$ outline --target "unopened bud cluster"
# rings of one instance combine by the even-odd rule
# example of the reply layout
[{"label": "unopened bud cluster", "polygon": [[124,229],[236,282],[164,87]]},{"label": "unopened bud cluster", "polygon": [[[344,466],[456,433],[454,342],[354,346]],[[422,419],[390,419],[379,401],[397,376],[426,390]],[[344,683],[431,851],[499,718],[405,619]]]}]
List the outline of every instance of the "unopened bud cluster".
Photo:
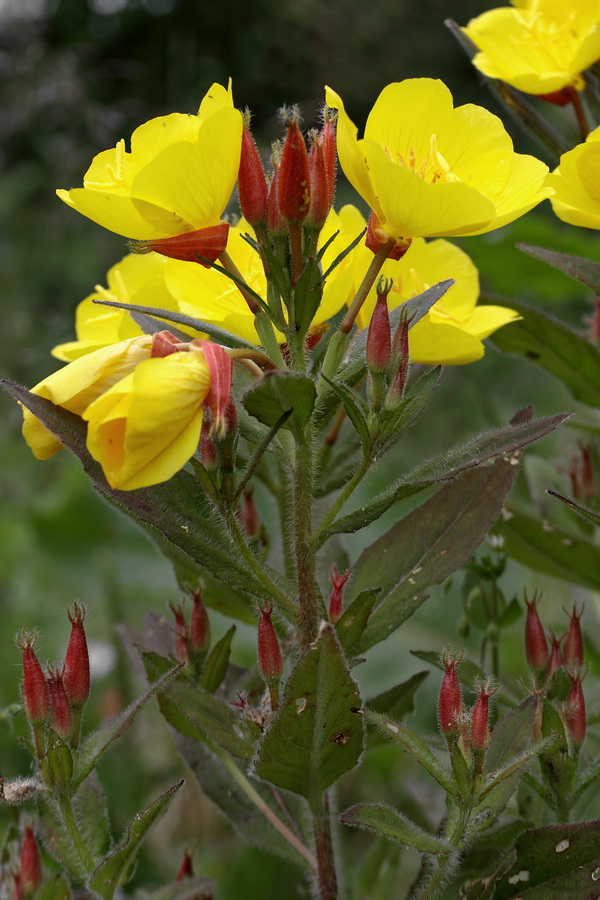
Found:
[{"label": "unopened bud cluster", "polygon": [[202,664],[210,648],[211,640],[211,632],[210,623],[207,611],[202,599],[202,593],[200,588],[191,591],[192,601],[192,608],[189,620],[187,622],[183,604],[170,603],[169,607],[174,617],[173,636],[173,652],[175,657],[179,662],[184,663],[193,675],[199,675],[202,670]]},{"label": "unopened bud cluster", "polygon": [[376,284],[377,300],[370,322],[367,335],[366,362],[370,377],[369,390],[372,410],[376,415],[382,410],[394,410],[402,400],[409,371],[409,347],[408,336],[410,321],[402,312],[393,336],[391,330],[388,306],[388,296],[393,286],[392,280],[382,276]]}]

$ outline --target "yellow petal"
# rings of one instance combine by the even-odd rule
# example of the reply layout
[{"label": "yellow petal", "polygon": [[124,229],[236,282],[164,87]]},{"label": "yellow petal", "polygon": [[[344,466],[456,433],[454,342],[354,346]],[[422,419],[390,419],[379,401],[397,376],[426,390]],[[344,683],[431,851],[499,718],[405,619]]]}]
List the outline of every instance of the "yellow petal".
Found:
[{"label": "yellow petal", "polygon": [[478,306],[474,309],[469,317],[461,323],[461,328],[468,333],[479,339],[484,339],[501,327],[521,318],[518,313],[508,308],[496,306]]},{"label": "yellow petal", "polygon": [[561,157],[560,164],[556,171],[548,176],[547,182],[556,192],[550,199],[555,213],[559,218],[571,224],[600,230],[600,199],[598,185],[600,174],[600,144],[596,135],[592,140],[578,146]]},{"label": "yellow petal", "polygon": [[484,348],[482,343],[475,337],[457,327],[447,324],[433,323],[429,316],[425,316],[409,330],[409,353],[413,362],[431,365],[457,365],[475,362],[484,355]]},{"label": "yellow petal", "polygon": [[502,192],[496,198],[496,217],[489,225],[467,232],[471,234],[481,234],[501,227],[513,221],[530,210],[543,200],[552,196],[552,188],[547,181],[548,171],[547,166],[536,158],[526,155],[514,154],[511,177]]}]

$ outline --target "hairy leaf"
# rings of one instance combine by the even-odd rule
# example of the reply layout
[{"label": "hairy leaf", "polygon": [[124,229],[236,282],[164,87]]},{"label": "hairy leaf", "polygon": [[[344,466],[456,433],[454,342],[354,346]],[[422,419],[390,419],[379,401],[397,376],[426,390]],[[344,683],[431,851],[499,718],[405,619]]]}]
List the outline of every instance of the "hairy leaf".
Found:
[{"label": "hairy leaf", "polygon": [[345,824],[362,827],[387,836],[406,846],[412,847],[422,853],[433,854],[442,854],[454,852],[455,848],[446,840],[433,834],[429,834],[401,813],[390,807],[377,804],[359,804],[344,811],[340,816],[340,821]]},{"label": "hairy leaf", "polygon": [[243,397],[243,403],[247,411],[261,422],[270,427],[274,426],[288,410],[292,411],[285,424],[293,428],[304,429],[310,418],[316,398],[316,390],[313,380],[302,374],[295,372],[272,371],[268,373],[259,381],[247,390]]},{"label": "hairy leaf", "polygon": [[378,728],[384,736],[399,747],[427,771],[448,794],[454,794],[454,787],[449,773],[429,748],[425,741],[415,732],[403,724],[392,720],[387,716],[370,709],[366,709],[365,716],[368,722]]}]

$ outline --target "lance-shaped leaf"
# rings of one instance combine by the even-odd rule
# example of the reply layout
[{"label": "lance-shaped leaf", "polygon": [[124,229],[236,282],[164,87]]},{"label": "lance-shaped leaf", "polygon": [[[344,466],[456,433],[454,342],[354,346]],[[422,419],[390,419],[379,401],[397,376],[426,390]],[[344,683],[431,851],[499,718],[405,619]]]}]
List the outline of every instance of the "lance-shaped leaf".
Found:
[{"label": "lance-shaped leaf", "polygon": [[36,900],[70,900],[71,896],[70,890],[67,882],[63,875],[57,874],[45,878],[44,883],[36,890],[35,895]]},{"label": "lance-shaped leaf", "polygon": [[372,610],[381,592],[378,588],[363,590],[343,612],[335,627],[342,647],[346,652],[351,649],[361,636],[365,628]]},{"label": "lance-shaped leaf", "polygon": [[89,887],[100,895],[104,900],[111,900],[117,888],[127,880],[131,872],[141,843],[152,825],[165,810],[185,781],[181,780],[160,796],[149,806],[134,817],[131,821],[121,842],[100,864],[94,872],[90,880]]},{"label": "lance-shaped leaf", "polygon": [[227,670],[231,649],[232,640],[236,630],[236,626],[232,625],[226,633],[213,647],[206,661],[201,678],[201,687],[206,691],[211,694],[217,690],[224,678]]},{"label": "lance-shaped leaf", "polygon": [[320,373],[325,381],[335,392],[339,397],[345,410],[346,414],[352,423],[360,439],[364,452],[366,453],[371,443],[371,439],[368,426],[367,419],[363,411],[363,405],[362,398],[348,385],[332,381],[324,373]]},{"label": "lance-shaped leaf", "polygon": [[182,665],[178,665],[161,676],[144,694],[131,704],[116,717],[105,724],[98,730],[87,737],[81,747],[77,759],[77,768],[74,778],[74,784],[80,784],[96,765],[99,759],[110,746],[129,729],[135,718],[144,705],[158,692],[162,690],[171,679],[182,669]]},{"label": "lance-shaped leaf", "polygon": [[367,897],[371,900],[388,900],[396,893],[398,881],[398,871],[401,855],[401,846],[385,838],[370,842],[370,847],[364,852],[355,856],[354,866],[348,874],[348,883],[353,885],[352,897],[357,900]]},{"label": "lance-shaped leaf", "polygon": [[382,598],[370,618],[364,633],[354,649],[360,653],[386,638],[419,608],[425,597],[426,588],[442,581],[469,560],[498,515],[516,474],[515,459],[497,461],[491,466],[474,469],[442,488],[432,497],[397,523],[363,552],[353,568],[354,574],[350,592],[355,595],[366,588],[376,585],[382,589]]},{"label": "lance-shaped leaf", "polygon": [[150,893],[144,894],[140,900],[195,900],[195,898],[206,896],[212,897],[215,885],[211,880],[203,877],[191,877],[177,882],[173,882]]},{"label": "lance-shaped leaf", "polygon": [[541,247],[520,243],[516,246],[524,252],[547,263],[570,277],[591,288],[596,294],[600,294],[600,263],[583,257],[551,250]]},{"label": "lance-shaped leaf", "polygon": [[416,733],[406,726],[370,709],[366,709],[365,714],[367,721],[380,729],[381,733],[393,743],[399,747],[427,771],[448,794],[454,794],[454,788],[450,774],[442,765],[429,748],[425,741]]},{"label": "lance-shaped leaf", "polygon": [[319,265],[310,259],[305,266],[294,288],[294,303],[296,330],[303,332],[307,331],[321,302],[323,279]]},{"label": "lance-shaped leaf", "polygon": [[111,839],[107,805],[103,792],[95,772],[91,772],[79,787],[73,800],[75,814],[85,843],[94,864],[99,864],[109,850]]},{"label": "lance-shaped leaf", "polygon": [[522,833],[510,858],[510,867],[502,866],[493,881],[493,893],[481,893],[487,888],[488,880],[480,882],[468,896],[475,898],[493,896],[494,900],[592,900],[600,897],[600,819],[574,824],[563,824],[528,830]]},{"label": "lance-shaped leaf", "polygon": [[534,570],[595,590],[600,589],[600,550],[598,546],[582,535],[558,529],[536,518],[511,507],[508,516],[499,523],[498,530],[504,538],[503,552],[513,559]]},{"label": "lance-shaped leaf", "polygon": [[344,811],[340,816],[340,821],[345,824],[365,828],[384,835],[406,846],[412,847],[422,853],[433,854],[444,854],[451,853],[456,850],[447,840],[427,832],[414,823],[401,813],[391,807],[377,804],[359,804]]},{"label": "lance-shaped leaf", "polygon": [[[511,323],[511,327],[497,331],[490,339],[500,348],[507,352],[519,354],[533,361],[561,380],[573,397],[583,403],[596,407],[600,407],[600,348],[552,316],[526,304],[511,300],[506,303],[523,317],[518,321]],[[490,297],[484,298],[495,303],[500,298]]]},{"label": "lance-shaped leaf", "polygon": [[358,688],[351,676],[337,641],[333,626],[323,622],[317,639],[298,663],[288,679],[280,709],[263,739],[254,763],[254,772],[258,777],[308,798],[317,797],[344,774],[356,765],[363,747],[363,719]]},{"label": "lance-shaped leaf", "polygon": [[596,526],[600,526],[600,513],[583,506],[572,499],[564,496],[557,492],[552,490],[548,490],[548,493],[558,499],[574,511],[584,519]]},{"label": "lance-shaped leaf", "polygon": [[91,457],[86,446],[87,425],[81,418],[46,399],[33,394],[24,388],[9,382],[3,382],[4,387],[30,410],[81,460],[83,467],[99,492],[119,508],[152,532],[161,548],[173,553],[176,559],[192,560],[198,569],[222,581],[246,595],[253,591],[255,596],[262,596],[264,590],[252,573],[242,562],[219,511],[201,489],[194,477],[182,470],[166,482],[147,488],[131,491],[114,490],[109,487],[100,466]]},{"label": "lance-shaped leaf", "polygon": [[65,827],[60,810],[56,801],[50,795],[40,794],[38,798],[38,810],[39,836],[46,851],[58,862],[61,869],[65,870],[78,881],[84,882],[89,873],[86,869],[71,841],[65,838]]},{"label": "lance-shaped leaf", "polygon": [[[226,751],[239,758],[250,760],[254,754],[254,745],[239,733],[239,716],[234,708],[190,683],[173,683],[166,693],[166,697],[170,701],[169,709],[161,702],[161,710],[171,725],[183,734],[201,740],[208,736]],[[173,704],[176,708],[176,713],[172,708]]]},{"label": "lance-shaped leaf", "polygon": [[300,373],[292,372],[274,371],[266,373],[262,379],[246,391],[243,397],[243,403],[247,411],[265,425],[272,427],[279,421],[284,413],[291,410],[291,414],[284,424],[297,429],[304,429],[310,418],[316,398],[316,390],[313,380]]},{"label": "lance-shaped leaf", "polygon": [[377,447],[384,451],[414,424],[428,405],[433,395],[440,385],[443,372],[442,368],[438,366],[427,370],[410,385],[405,397],[395,410],[389,412],[384,416],[380,435],[378,436]]},{"label": "lance-shaped leaf", "polygon": [[397,722],[414,710],[414,694],[429,674],[427,670],[415,674],[405,681],[368,700],[367,705],[370,710],[392,718]]},{"label": "lance-shaped leaf", "polygon": [[493,771],[486,780],[478,795],[479,801],[483,801],[494,789],[502,784],[516,774],[520,773],[523,768],[533,759],[538,756],[552,744],[554,739],[549,737],[536,742],[529,750],[518,753],[512,761],[501,769]]},{"label": "lance-shaped leaf", "polygon": [[323,542],[330,533],[352,533],[372,523],[397,502],[411,496],[436,483],[452,480],[468,469],[476,467],[489,460],[512,452],[550,433],[569,418],[570,414],[562,414],[551,417],[522,422],[485,433],[468,442],[423,463],[382,493],[356,510],[337,519],[320,537],[319,544]]}]

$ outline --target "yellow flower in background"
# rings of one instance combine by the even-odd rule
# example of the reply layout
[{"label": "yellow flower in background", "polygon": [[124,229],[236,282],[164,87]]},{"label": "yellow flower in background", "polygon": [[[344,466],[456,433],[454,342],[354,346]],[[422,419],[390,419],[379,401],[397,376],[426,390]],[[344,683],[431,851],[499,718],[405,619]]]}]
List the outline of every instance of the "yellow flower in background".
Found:
[{"label": "yellow flower in background", "polygon": [[[95,292],[79,303],[76,312],[76,330],[77,340],[58,345],[51,352],[56,358],[68,362],[100,348],[143,334],[142,330],[126,310],[100,305],[93,301],[98,299],[114,301],[175,311],[178,305],[168,292],[165,284],[164,273],[166,258],[158,254],[151,253],[143,255],[129,254],[107,272],[107,289],[97,284]],[[194,333],[192,337],[198,337],[199,333]]]},{"label": "yellow flower in background", "polygon": [[[477,269],[467,254],[450,242],[440,239],[429,242],[417,237],[400,261],[386,260],[381,273],[394,282],[388,297],[388,309],[392,310],[440,281],[452,278],[455,282],[425,316],[409,330],[409,350],[411,359],[414,363],[452,365],[466,364],[480,359],[484,353],[483,339],[502,326],[518,318],[514,311],[500,306],[478,306],[479,278]],[[363,242],[353,253],[354,289],[356,288],[371,254]],[[368,327],[376,300],[376,292],[373,287],[355,321],[360,329]],[[345,207],[339,212],[346,222],[352,221],[355,229],[364,219],[355,207]]]},{"label": "yellow flower in background", "polygon": [[555,214],[562,220],[571,224],[600,230],[600,126],[589,134],[586,141],[563,155],[556,170],[547,177],[547,182],[555,190],[551,200]]},{"label": "yellow flower in background", "polygon": [[168,480],[188,462],[198,448],[203,418],[202,404],[210,390],[210,373],[202,351],[190,350],[140,362],[133,371],[94,401],[83,413],[83,418],[89,422],[87,444],[90,454],[101,464],[110,487],[126,490],[141,488]]},{"label": "yellow flower in background", "polygon": [[[50,400],[57,405],[79,415],[98,397],[131,372],[138,364],[150,357],[153,337],[145,335],[119,342],[87,354],[52,374],[40,382],[32,389],[32,393]],[[28,409],[24,408],[23,436],[37,459],[48,459],[64,446]]]},{"label": "yellow flower in background", "polygon": [[125,143],[122,139],[114,149],[104,151],[95,157],[84,178],[84,188],[57,191],[59,197],[82,214],[110,230],[129,238],[148,241],[175,236],[217,225],[233,191],[239,167],[242,131],[242,115],[233,106],[231,90],[214,83],[203,99],[197,115],[173,114],[153,119],[137,128],[132,134],[130,151],[125,150]]},{"label": "yellow flower in background", "polygon": [[519,217],[552,193],[543,183],[548,168],[536,158],[515,153],[512,142],[500,119],[481,107],[469,104],[454,109],[451,93],[441,81],[423,78],[390,84],[381,92],[367,120],[364,137],[358,140],[357,129],[346,113],[341,98],[327,87],[326,104],[338,110],[337,143],[340,164],[349,181],[368,204],[377,219],[376,232],[382,243],[393,237],[399,245],[414,237],[477,234],[493,230]]},{"label": "yellow flower in background", "polygon": [[472,62],[485,76],[501,80],[526,93],[537,95],[547,95],[568,87],[581,91],[586,85],[581,73],[600,58],[600,0],[514,0],[513,8],[503,7],[490,10],[471,20],[463,31],[479,50]]}]

